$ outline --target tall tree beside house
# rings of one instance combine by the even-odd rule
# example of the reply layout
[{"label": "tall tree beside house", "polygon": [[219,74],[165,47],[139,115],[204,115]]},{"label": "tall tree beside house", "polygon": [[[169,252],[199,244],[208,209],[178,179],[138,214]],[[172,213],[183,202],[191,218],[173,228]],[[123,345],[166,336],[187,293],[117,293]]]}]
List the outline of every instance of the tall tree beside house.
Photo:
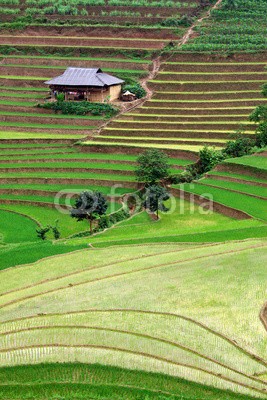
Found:
[{"label": "tall tree beside house", "polygon": [[153,185],[168,178],[170,176],[169,171],[169,163],[168,156],[163,152],[157,149],[151,149],[146,151],[138,157],[137,162],[137,167],[135,172],[137,181],[143,182],[147,185]]},{"label": "tall tree beside house", "polygon": [[98,218],[106,213],[108,206],[107,200],[101,192],[95,191],[85,191],[80,193],[75,202],[75,204],[70,213],[72,217],[77,219],[77,221],[88,220],[90,227],[90,233],[93,234],[93,222]]}]

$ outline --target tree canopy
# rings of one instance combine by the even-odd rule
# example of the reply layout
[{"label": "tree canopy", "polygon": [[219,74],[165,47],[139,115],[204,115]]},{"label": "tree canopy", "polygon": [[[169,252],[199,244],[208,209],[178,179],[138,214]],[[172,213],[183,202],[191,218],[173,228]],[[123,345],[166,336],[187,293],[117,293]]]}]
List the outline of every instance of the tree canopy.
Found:
[{"label": "tree canopy", "polygon": [[156,213],[158,218],[158,215],[159,211],[167,212],[168,208],[164,205],[164,202],[168,200],[170,197],[169,193],[167,191],[164,187],[158,185],[154,185],[147,188],[144,198],[145,198],[144,202],[144,206],[146,210],[148,210],[153,213]]},{"label": "tree canopy", "polygon": [[163,152],[157,149],[150,149],[145,152],[139,156],[137,160],[136,177],[139,182],[143,182],[150,185],[153,185],[160,181],[169,178],[169,167],[168,156]]},{"label": "tree canopy", "polygon": [[77,221],[88,220],[90,224],[90,229],[91,235],[93,232],[93,221],[106,213],[108,206],[107,200],[106,199],[101,192],[95,191],[85,191],[80,193],[75,202],[75,204],[70,213],[72,217],[77,219]]}]

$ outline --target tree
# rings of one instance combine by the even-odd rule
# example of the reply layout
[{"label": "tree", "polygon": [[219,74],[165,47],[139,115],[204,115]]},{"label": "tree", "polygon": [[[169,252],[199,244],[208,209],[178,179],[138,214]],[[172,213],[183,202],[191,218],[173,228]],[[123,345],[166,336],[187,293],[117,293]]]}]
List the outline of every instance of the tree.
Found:
[{"label": "tree", "polygon": [[154,185],[147,188],[144,198],[145,198],[144,203],[144,205],[145,209],[150,211],[151,212],[156,212],[157,217],[158,219],[158,215],[159,211],[167,212],[168,208],[165,206],[163,202],[167,201],[170,197],[166,189],[163,187],[156,185]]},{"label": "tree", "polygon": [[58,228],[58,222],[60,221],[56,220],[55,223],[56,224],[52,227],[51,228],[55,239],[58,240],[60,237],[60,232]]},{"label": "tree", "polygon": [[49,226],[45,226],[47,227],[41,227],[38,229],[36,229],[37,236],[41,239],[44,240],[46,239],[46,235],[50,230],[51,227]]},{"label": "tree", "polygon": [[90,233],[93,234],[93,221],[106,213],[108,206],[107,200],[106,199],[101,192],[95,191],[85,191],[80,193],[75,202],[75,206],[71,210],[71,217],[76,218],[77,221],[88,220],[90,224]]},{"label": "tree", "polygon": [[139,156],[137,160],[136,177],[137,181],[146,183],[151,186],[162,180],[168,179],[169,175],[169,171],[168,156],[163,152],[159,150],[155,149],[150,149],[152,150],[148,150]]}]

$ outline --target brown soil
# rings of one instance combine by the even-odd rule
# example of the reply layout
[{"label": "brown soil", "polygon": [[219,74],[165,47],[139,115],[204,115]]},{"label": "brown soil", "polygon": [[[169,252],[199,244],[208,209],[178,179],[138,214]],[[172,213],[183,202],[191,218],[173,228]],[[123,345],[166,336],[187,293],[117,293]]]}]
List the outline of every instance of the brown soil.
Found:
[{"label": "brown soil", "polygon": [[[139,155],[140,153],[140,149],[136,147],[132,146],[134,147],[129,146],[125,147],[121,144],[122,145],[95,145],[92,141],[92,145],[87,145],[81,146],[80,152],[86,152],[84,153],[92,152],[99,153],[122,154]],[[197,154],[184,150],[176,150],[166,149],[165,152],[168,156],[176,158],[180,158],[188,160],[197,161],[198,157]]]},{"label": "brown soil", "polygon": [[170,81],[188,81],[186,82],[194,81],[205,82],[209,83],[209,82],[213,84],[214,81],[225,81],[228,85],[228,83],[235,82],[241,80],[263,80],[267,79],[267,74],[264,72],[257,74],[250,73],[244,76],[237,73],[235,74],[223,74],[219,75],[214,72],[210,75],[198,74],[199,75],[190,74],[182,74],[180,75],[175,73],[163,74],[159,73],[157,79],[163,81],[169,82]]},{"label": "brown soil", "polygon": [[[182,140],[178,138],[176,139],[178,140],[168,140],[168,139],[157,141],[159,140],[147,139],[142,140],[141,143],[148,144],[148,143],[159,144],[163,144],[184,145],[198,145],[201,143],[198,141],[190,140],[190,143],[186,140]],[[208,139],[204,140],[204,138],[200,145],[203,145],[219,146],[222,144],[219,142],[209,141]],[[105,142],[115,143],[113,142],[129,143],[127,140],[120,138],[121,139],[105,138]],[[140,143],[140,142],[137,138],[136,140],[132,140],[129,142],[132,144],[136,143]]]},{"label": "brown soil", "polygon": [[[223,72],[221,73],[228,72],[264,72],[265,62],[267,63],[267,53],[266,56],[266,60],[263,64],[252,64],[248,65],[244,64],[235,64],[226,60],[220,64],[220,62],[215,63],[211,63],[204,65],[198,65],[192,62],[191,64],[168,64],[162,63],[161,71],[189,72],[200,72],[198,73],[205,72],[214,73],[219,72],[217,73]],[[200,58],[197,58],[197,62],[198,60]]]},{"label": "brown soil", "polygon": [[[209,130],[203,132],[199,130],[200,128],[193,131],[189,129],[187,130],[171,131],[165,130],[167,131],[160,131],[162,130],[157,131],[153,130],[154,131],[143,131],[145,130],[133,131],[127,130],[123,131],[117,130],[103,130],[101,134],[107,136],[120,136],[125,138],[134,136],[139,137],[144,137],[167,138],[165,139],[172,138],[189,138],[193,139],[195,138],[218,139],[229,139],[229,136],[234,132],[228,131],[230,132],[221,132],[218,130],[213,132],[207,131]],[[244,134],[245,136],[250,137],[252,136]],[[95,139],[102,139],[101,136]],[[198,144],[202,144],[199,141]],[[106,137],[104,140],[106,141]]]},{"label": "brown soil", "polygon": [[[146,122],[136,124],[135,122],[128,121],[124,122],[114,122],[109,126],[113,128],[134,129],[152,129],[154,128],[168,130],[189,129],[196,130],[217,131],[221,130],[225,131],[229,130],[230,131],[234,131],[239,128],[239,123],[212,124],[214,123],[208,124],[204,124],[206,123],[200,125],[197,123],[188,124],[180,122],[180,123],[167,124],[163,123],[157,124],[156,120],[154,124],[152,123],[144,123]],[[251,130],[255,129],[255,126],[249,124],[248,128]],[[246,129],[246,124],[241,125]],[[131,134],[134,135],[134,130]],[[149,131],[147,133],[149,136]]]},{"label": "brown soil", "polygon": [[212,107],[226,107],[235,109],[235,107],[255,107],[261,104],[262,104],[262,100],[250,100],[230,101],[232,100],[227,101],[221,100],[223,101],[213,102],[208,102],[210,103],[203,101],[197,102],[191,103],[193,102],[174,102],[176,101],[166,103],[161,101],[159,102],[149,102],[145,104],[146,106],[155,107],[155,109],[161,109],[159,108],[164,107],[185,108],[196,108],[194,107],[206,109]]},{"label": "brown soil", "polygon": [[262,178],[267,180],[267,171],[264,171],[250,166],[240,165],[232,163],[223,163],[225,164],[220,164],[214,169],[217,171],[229,172],[239,174],[249,175],[256,178]]},{"label": "brown soil", "polygon": [[93,173],[117,175],[123,175],[121,176],[127,175],[131,176],[134,175],[134,171],[125,171],[108,169],[96,168],[75,168],[75,166],[72,168],[67,167],[57,168],[35,167],[33,168],[29,166],[30,167],[20,167],[19,164],[17,168],[12,167],[10,168],[2,168],[0,165],[0,172],[3,173],[14,173],[18,172],[20,173],[27,172],[25,173],[42,172],[65,172],[74,173],[72,172],[79,173],[77,172],[85,173],[83,172]]},{"label": "brown soil", "polygon": [[[101,120],[77,119],[66,118],[59,119],[49,115],[40,117],[20,116],[0,115],[0,121],[11,122],[33,123],[44,124],[55,124],[62,125],[77,126],[77,129],[79,129],[79,126],[85,127],[96,126],[100,125],[102,121]],[[78,133],[78,132],[72,129],[73,134]],[[20,129],[21,130],[25,129],[22,126]],[[44,127],[45,130],[49,128]],[[82,131],[86,134],[85,130]],[[63,129],[68,129],[67,127]]]},{"label": "brown soil", "polygon": [[81,38],[77,37],[71,38],[58,37],[53,37],[45,36],[47,37],[25,36],[22,35],[18,36],[5,36],[1,35],[0,38],[2,45],[9,45],[16,46],[20,45],[25,46],[25,45],[40,46],[52,46],[83,47],[83,46],[90,47],[99,47],[122,48],[126,48],[133,49],[131,48],[142,49],[161,49],[164,44],[160,41],[156,41],[153,39],[145,41],[139,40],[138,39],[129,41],[119,39],[115,40],[92,38],[94,39],[86,38]]},{"label": "brown soil", "polygon": [[127,181],[108,180],[94,179],[87,179],[55,178],[0,178],[0,184],[15,184],[13,183],[22,184],[38,184],[43,185],[47,184],[72,185],[94,185],[107,186],[109,187],[113,185],[122,185],[122,187],[131,188],[137,188],[138,186],[137,182]]},{"label": "brown soil", "polygon": [[149,85],[152,90],[159,91],[177,92],[181,91],[190,92],[194,93],[195,92],[224,91],[233,91],[252,90],[256,90],[260,91],[262,83],[260,82],[221,82],[217,83],[217,82],[204,83],[198,82],[200,83],[177,83],[155,82],[150,82]]},{"label": "brown soil", "polygon": [[[129,121],[127,122],[136,121],[142,121],[144,122],[154,120],[156,125],[157,122],[170,122],[174,123],[181,124],[184,122],[208,122],[225,121],[231,123],[236,123],[236,121],[242,120],[246,121],[247,119],[248,113],[243,117],[238,117],[229,115],[217,117],[218,116],[212,116],[211,112],[210,115],[204,115],[199,117],[193,115],[198,113],[197,112],[191,111],[192,115],[182,116],[184,117],[178,117],[174,115],[170,117],[168,116],[164,117],[152,116],[124,116],[124,121]],[[201,128],[200,124],[198,128]]]},{"label": "brown soil", "polygon": [[[229,101],[237,99],[242,101],[242,99],[248,100],[249,99],[253,99],[257,98],[258,99],[262,98],[261,102],[263,102],[264,98],[260,91],[256,88],[256,92],[245,92],[247,91],[241,92],[230,93],[224,92],[226,93],[213,94],[208,92],[202,93],[196,93],[192,92],[189,94],[185,94],[181,91],[177,93],[159,93],[155,92],[153,99],[168,100],[184,100],[185,102],[188,100],[200,101],[213,100],[220,100]],[[192,103],[192,107],[195,107],[196,102]],[[215,107],[217,106],[211,103],[211,106]],[[236,105],[240,106],[238,103]]]},{"label": "brown soil", "polygon": [[[124,27],[126,28],[114,27],[113,29],[114,22],[110,27],[106,28],[100,27],[57,27],[42,27],[33,25],[27,28],[23,32],[23,34],[28,35],[32,35],[45,36],[50,35],[54,36],[58,35],[63,36],[79,36],[100,37],[104,37],[109,36],[113,38],[120,38],[125,37],[141,39],[145,38],[164,39],[173,39],[174,34],[173,34],[172,30],[164,29],[147,29],[140,27],[136,27],[135,29]],[[10,30],[5,33],[10,35]]]},{"label": "brown soil", "polygon": [[[98,159],[80,158],[74,159],[76,158],[64,158],[63,155],[62,156],[62,158],[54,158],[56,159],[51,158],[47,159],[48,158],[30,159],[18,159],[0,160],[0,164],[19,164],[24,163],[22,164],[40,163],[44,163],[48,162],[53,163],[74,162],[72,163],[79,162],[84,163],[84,164],[86,168],[86,163],[90,162],[97,163],[103,163],[104,160]],[[131,161],[125,160],[119,160],[109,159],[108,162],[110,164],[116,164],[121,165],[119,164],[128,165],[134,165],[135,163]],[[63,153],[57,153],[59,154],[65,154]],[[75,164],[73,167],[75,168]]]},{"label": "brown soil", "polygon": [[190,52],[188,53],[179,51],[177,52],[173,52],[172,57],[167,60],[173,62],[192,62],[192,64],[197,61],[198,62],[212,62],[210,63],[219,62],[235,63],[238,62],[266,62],[267,58],[267,51],[258,52],[254,54],[252,53],[244,53],[240,52],[235,54],[212,54],[194,53]]},{"label": "brown soil", "polygon": [[[137,113],[141,115],[144,114],[151,114],[152,119],[154,114],[156,118],[157,114],[163,115],[182,115],[186,116],[195,115],[200,115],[204,118],[210,116],[214,114],[219,115],[226,115],[230,117],[237,114],[244,115],[246,116],[252,112],[252,109],[242,108],[244,109],[219,109],[215,110],[205,109],[199,109],[193,105],[191,106],[193,107],[181,110],[173,108],[159,108],[160,107],[154,108],[144,108],[136,110]],[[213,102],[210,106],[211,108],[215,108],[216,106]],[[150,105],[146,103],[146,106],[152,106],[151,102]],[[166,107],[166,105],[162,106]]]},{"label": "brown soil", "polygon": [[[67,59],[67,56],[65,59],[41,58],[20,59],[15,57],[13,58],[3,58],[1,61],[1,68],[5,67],[5,64],[25,64],[28,66],[32,65],[33,66],[37,65],[48,66],[50,69],[34,69],[24,68],[19,66],[19,71],[24,72],[25,71],[27,75],[25,76],[34,76],[33,74],[38,72],[38,77],[41,73],[47,75],[48,77],[47,73],[51,70],[53,71],[53,74],[60,74],[61,70],[53,67],[62,66],[62,72],[63,72],[65,67],[76,67],[93,68],[100,65],[103,70],[110,68],[140,70],[149,68],[147,63],[141,64],[133,61],[125,62],[120,62],[119,59],[116,61],[111,61],[83,60],[81,57],[79,60]],[[6,70],[14,71],[14,67],[6,67]]]}]

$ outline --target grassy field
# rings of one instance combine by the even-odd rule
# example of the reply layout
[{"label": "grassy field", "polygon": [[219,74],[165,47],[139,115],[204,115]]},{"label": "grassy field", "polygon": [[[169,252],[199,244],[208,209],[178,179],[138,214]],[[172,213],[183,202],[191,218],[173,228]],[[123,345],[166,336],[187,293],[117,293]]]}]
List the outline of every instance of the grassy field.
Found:
[{"label": "grassy field", "polygon": [[[178,245],[173,244],[126,246],[122,253],[118,247],[98,250],[89,249],[40,261],[36,264],[8,270],[2,272],[1,299],[1,312],[3,344],[0,353],[2,365],[24,364],[59,361],[64,353],[64,361],[102,363],[126,368],[165,373],[216,387],[265,398],[263,381],[255,375],[266,372],[266,363],[262,360],[266,355],[266,336],[258,318],[259,310],[264,301],[265,290],[263,277],[265,273],[266,241],[251,241],[210,245]],[[39,316],[35,316],[37,304]],[[11,279],[15,273],[17,280]]]}]

